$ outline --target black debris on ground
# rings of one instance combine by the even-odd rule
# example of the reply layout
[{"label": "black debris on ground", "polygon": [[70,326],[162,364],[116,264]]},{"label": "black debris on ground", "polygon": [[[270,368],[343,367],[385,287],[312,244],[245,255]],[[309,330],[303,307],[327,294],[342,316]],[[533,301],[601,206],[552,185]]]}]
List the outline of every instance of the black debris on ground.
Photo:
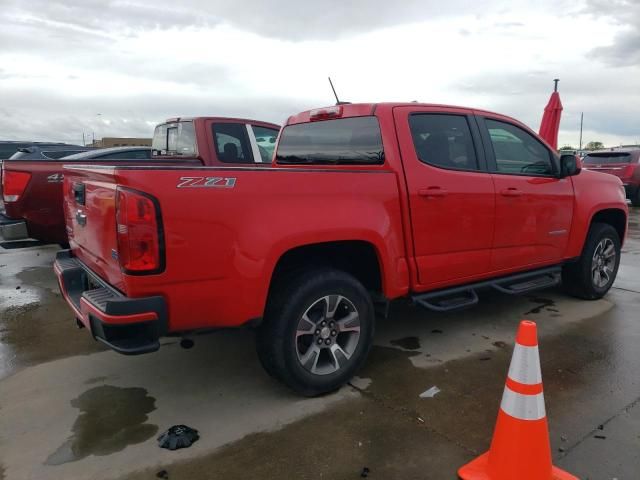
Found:
[{"label": "black debris on ground", "polygon": [[161,448],[166,448],[170,450],[174,450],[182,448],[189,448],[193,443],[199,439],[198,431],[185,425],[174,425],[158,437],[158,443]]},{"label": "black debris on ground", "polygon": [[170,478],[169,477],[168,471],[163,469],[156,473],[156,477],[162,479],[166,480]]},{"label": "black debris on ground", "polygon": [[368,477],[369,473],[370,473],[370,469],[368,467],[364,467],[361,472],[360,477],[364,478]]}]

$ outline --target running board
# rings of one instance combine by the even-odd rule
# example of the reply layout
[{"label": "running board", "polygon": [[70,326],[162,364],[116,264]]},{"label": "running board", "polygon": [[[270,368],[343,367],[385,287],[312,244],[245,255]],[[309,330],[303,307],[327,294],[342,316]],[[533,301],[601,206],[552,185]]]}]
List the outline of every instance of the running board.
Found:
[{"label": "running board", "polygon": [[454,311],[475,305],[479,301],[476,289],[489,287],[508,294],[520,294],[554,286],[560,282],[561,266],[551,267],[489,280],[441,290],[414,295],[411,297],[414,302],[427,309],[442,312]]}]

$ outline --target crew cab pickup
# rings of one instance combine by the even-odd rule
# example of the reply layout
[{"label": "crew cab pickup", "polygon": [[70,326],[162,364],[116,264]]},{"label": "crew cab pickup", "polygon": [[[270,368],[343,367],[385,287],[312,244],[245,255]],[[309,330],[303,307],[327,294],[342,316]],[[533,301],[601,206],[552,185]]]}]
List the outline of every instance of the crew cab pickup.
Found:
[{"label": "crew cab pickup", "polygon": [[0,236],[5,240],[19,240],[30,237],[45,242],[67,244],[67,239],[62,202],[63,165],[68,164],[95,164],[177,166],[216,166],[221,167],[242,164],[269,166],[280,126],[260,121],[217,117],[172,118],[154,128],[151,159],[147,152],[125,154],[117,149],[107,149],[92,152],[92,159],[80,156],[43,158],[36,160],[22,159],[18,153],[3,163],[2,190],[6,213],[0,216]]},{"label": "crew cab pickup", "polygon": [[162,335],[188,335],[195,330],[255,325],[259,358],[269,373],[303,395],[316,395],[336,389],[349,380],[363,362],[373,341],[375,312],[384,313],[388,301],[407,295],[426,309],[442,311],[471,306],[478,301],[477,289],[494,288],[510,295],[557,284],[561,278],[570,294],[586,299],[600,298],[610,289],[617,272],[629,214],[620,180],[614,176],[581,170],[574,155],[560,157],[528,127],[506,116],[474,109],[414,103],[343,104],[290,116],[278,139],[273,168],[149,167],[131,166],[67,167],[65,171],[65,209],[71,249],[59,252],[54,266],[62,292],[80,325],[87,327],[95,338],[125,355],[157,351]]}]

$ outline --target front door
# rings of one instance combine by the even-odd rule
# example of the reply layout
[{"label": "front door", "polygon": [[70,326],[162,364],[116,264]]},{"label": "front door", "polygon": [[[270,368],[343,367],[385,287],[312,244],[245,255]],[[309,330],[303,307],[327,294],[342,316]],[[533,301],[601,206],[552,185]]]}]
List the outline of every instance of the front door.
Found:
[{"label": "front door", "polygon": [[415,262],[420,288],[435,288],[489,272],[494,224],[494,189],[491,177],[486,171],[478,130],[470,111],[462,109],[450,109],[408,106],[395,108],[394,113],[409,196]]},{"label": "front door", "polygon": [[496,222],[491,266],[493,271],[515,270],[533,266],[560,262],[564,256],[570,232],[574,198],[571,178],[558,178],[559,165],[553,152],[532,134],[522,127],[498,117],[484,116],[478,119],[486,147],[488,164],[494,181],[496,194]]}]

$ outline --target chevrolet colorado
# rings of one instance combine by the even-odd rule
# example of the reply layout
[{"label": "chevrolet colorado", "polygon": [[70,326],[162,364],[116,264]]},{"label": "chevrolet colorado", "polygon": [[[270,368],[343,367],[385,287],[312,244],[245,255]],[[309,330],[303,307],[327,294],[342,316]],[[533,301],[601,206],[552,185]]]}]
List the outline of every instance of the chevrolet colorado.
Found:
[{"label": "chevrolet colorado", "polygon": [[3,163],[2,188],[6,213],[0,215],[0,238],[7,240],[19,240],[30,237],[46,242],[67,244],[67,233],[64,220],[62,196],[63,166],[67,164],[87,164],[148,165],[221,166],[244,164],[271,165],[272,150],[259,145],[255,138],[276,139],[279,129],[278,125],[259,121],[219,117],[172,118],[156,127],[152,143],[152,154],[149,160],[147,153],[124,155],[118,151],[106,151],[98,158],[63,158],[56,156],[35,160],[20,158],[18,154]]},{"label": "chevrolet colorado", "polygon": [[247,325],[256,326],[258,355],[266,371],[303,395],[319,395],[346,383],[364,361],[373,339],[375,314],[393,299],[409,295],[417,304],[438,312],[477,304],[477,289],[490,287],[511,295],[554,285],[561,279],[569,293],[584,299],[599,299],[610,289],[617,272],[629,214],[621,181],[614,176],[581,170],[574,155],[560,157],[528,127],[503,115],[466,108],[414,103],[342,104],[290,116],[277,141],[273,168],[149,167],[131,166],[65,167],[65,210],[71,248],[58,253],[54,266],[62,292],[77,320],[97,339],[120,353],[137,354],[158,350],[161,335],[186,335],[194,330]]}]

